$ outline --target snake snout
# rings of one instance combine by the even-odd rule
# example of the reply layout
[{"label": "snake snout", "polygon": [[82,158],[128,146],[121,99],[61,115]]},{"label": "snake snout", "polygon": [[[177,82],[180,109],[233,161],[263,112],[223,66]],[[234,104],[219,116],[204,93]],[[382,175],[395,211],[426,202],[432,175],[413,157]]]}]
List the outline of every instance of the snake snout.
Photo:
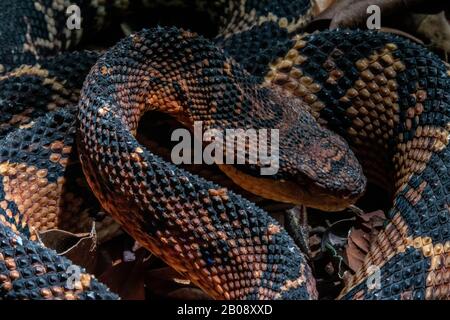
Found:
[{"label": "snake snout", "polygon": [[301,193],[302,203],[308,206],[328,211],[342,209],[354,203],[363,194],[366,184],[366,179],[363,173],[362,168],[356,157],[345,141],[339,136],[328,130],[316,127],[308,138],[303,140],[298,146],[297,153],[295,158],[297,163],[296,178],[297,184],[303,189]]}]

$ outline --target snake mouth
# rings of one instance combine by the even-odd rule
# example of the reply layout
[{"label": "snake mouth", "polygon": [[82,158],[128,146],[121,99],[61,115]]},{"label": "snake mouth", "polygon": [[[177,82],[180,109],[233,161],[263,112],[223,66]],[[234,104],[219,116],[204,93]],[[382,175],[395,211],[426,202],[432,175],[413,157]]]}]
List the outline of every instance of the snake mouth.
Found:
[{"label": "snake mouth", "polygon": [[324,211],[341,211],[353,204],[363,195],[365,188],[365,179],[363,176],[360,184],[360,188],[350,190],[344,189],[331,189],[327,186],[322,185],[313,180],[306,175],[302,175],[295,181],[279,180],[257,177],[247,174],[233,166],[229,165],[219,165],[219,167],[232,181],[246,190],[261,197],[275,201],[297,205],[303,205]]},{"label": "snake mouth", "polygon": [[359,184],[359,188],[353,189],[339,188],[333,189],[328,186],[324,185],[305,177],[298,182],[294,188],[297,188],[301,203],[306,206],[324,211],[341,211],[356,203],[357,200],[364,194],[366,183],[365,177],[363,176]]}]

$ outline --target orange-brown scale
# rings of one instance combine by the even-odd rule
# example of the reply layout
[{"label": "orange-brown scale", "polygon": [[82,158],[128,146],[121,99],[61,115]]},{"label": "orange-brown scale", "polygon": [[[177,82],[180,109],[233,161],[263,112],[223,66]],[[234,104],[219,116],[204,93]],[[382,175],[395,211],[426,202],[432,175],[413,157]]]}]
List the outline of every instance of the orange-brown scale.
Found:
[{"label": "orange-brown scale", "polygon": [[[87,185],[81,175],[81,169],[73,149],[74,131],[72,123],[68,122],[74,116],[69,114],[66,119],[57,115],[37,120],[34,126],[22,129],[6,137],[0,147],[0,178],[1,201],[0,208],[4,221],[26,234],[31,233],[33,240],[38,232],[56,228],[72,232],[86,232],[91,230],[93,213],[100,210],[100,207],[88,189]],[[108,232],[118,228],[110,225],[110,221],[105,221],[105,229],[99,232],[104,236],[108,236]],[[103,227],[101,222],[98,227]]]},{"label": "orange-brown scale", "polygon": [[[360,77],[355,83],[354,87],[347,90],[346,95],[339,100],[345,102],[349,101],[352,105],[347,110],[347,114],[353,125],[347,130],[355,144],[354,148],[363,160],[363,165],[370,179],[382,186],[391,185],[388,177],[392,175],[392,168],[386,167],[387,157],[383,159],[379,154],[389,154],[388,141],[394,137],[394,128],[399,124],[398,114],[400,109],[398,105],[397,83],[395,79],[395,74],[404,70],[404,66],[399,60],[394,58],[391,52],[396,48],[388,45],[385,48],[367,58],[356,61],[356,66],[360,73]],[[370,148],[365,147],[370,140]]]},{"label": "orange-brown scale", "polygon": [[313,116],[318,119],[320,111],[325,105],[319,100],[316,94],[321,90],[321,85],[315,82],[312,77],[304,75],[301,69],[301,65],[307,62],[307,57],[302,55],[299,51],[306,46],[306,42],[302,36],[298,36],[294,38],[294,45],[287,53],[285,57],[277,59],[270,64],[271,69],[265,77],[265,85],[269,86],[271,85],[280,86],[287,91],[305,101],[306,105],[310,107]]}]

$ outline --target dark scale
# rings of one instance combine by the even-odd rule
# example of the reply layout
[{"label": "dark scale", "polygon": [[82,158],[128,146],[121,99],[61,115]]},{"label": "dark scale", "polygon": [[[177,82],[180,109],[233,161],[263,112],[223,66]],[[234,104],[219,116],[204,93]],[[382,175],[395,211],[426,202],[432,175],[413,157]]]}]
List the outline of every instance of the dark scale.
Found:
[{"label": "dark scale", "polygon": [[[370,300],[386,300],[398,298],[402,294],[408,293],[419,296],[425,296],[425,281],[426,275],[423,271],[425,270],[423,263],[423,261],[416,264],[416,270],[414,271],[407,267],[418,253],[415,249],[409,249],[404,253],[397,254],[380,269],[380,274],[381,278],[377,280],[374,277],[370,283],[372,290],[367,290],[367,283],[364,282],[357,286],[348,293],[350,296],[357,294],[358,291],[365,291],[364,298]],[[379,282],[382,287],[377,288],[375,280]]]},{"label": "dark scale", "polygon": [[277,24],[272,22],[267,22],[258,27],[254,27],[248,30],[230,36],[226,38],[220,36],[214,41],[241,64],[244,68],[257,77],[262,78],[269,71],[269,63],[283,56],[292,47],[293,43],[287,31],[279,28]]}]

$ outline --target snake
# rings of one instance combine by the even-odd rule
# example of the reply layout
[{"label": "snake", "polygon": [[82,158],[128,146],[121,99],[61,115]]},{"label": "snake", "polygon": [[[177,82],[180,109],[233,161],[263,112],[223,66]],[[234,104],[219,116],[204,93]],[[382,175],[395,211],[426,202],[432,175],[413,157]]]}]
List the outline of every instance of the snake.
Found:
[{"label": "snake", "polygon": [[[366,30],[329,30],[306,33],[305,28],[315,15],[315,1],[251,0],[184,1],[207,10],[220,21],[218,35],[212,40],[176,27],[158,27],[135,32],[104,52],[72,51],[87,33],[95,32],[107,22],[112,12],[134,6],[138,1],[3,0],[0,4],[0,115],[0,299],[116,299],[120,298],[81,267],[75,279],[72,262],[37,241],[36,231],[59,227],[78,227],[91,217],[91,207],[101,206],[135,240],[215,299],[318,299],[316,281],[307,256],[274,218],[244,197],[161,158],[135,139],[143,114],[165,113],[190,130],[200,120],[206,129],[276,129],[280,136],[278,173],[262,177],[263,162],[250,163],[251,146],[246,147],[244,164],[218,166],[235,184],[264,198],[330,211],[339,211],[356,202],[364,193],[367,180],[388,190],[393,200],[386,225],[373,242],[361,268],[347,282],[338,299],[449,299],[450,293],[449,150],[449,70],[443,61],[424,47],[396,35]],[[66,9],[76,3],[83,17],[81,29],[68,29]],[[159,5],[159,1],[146,1],[146,5]]]}]

